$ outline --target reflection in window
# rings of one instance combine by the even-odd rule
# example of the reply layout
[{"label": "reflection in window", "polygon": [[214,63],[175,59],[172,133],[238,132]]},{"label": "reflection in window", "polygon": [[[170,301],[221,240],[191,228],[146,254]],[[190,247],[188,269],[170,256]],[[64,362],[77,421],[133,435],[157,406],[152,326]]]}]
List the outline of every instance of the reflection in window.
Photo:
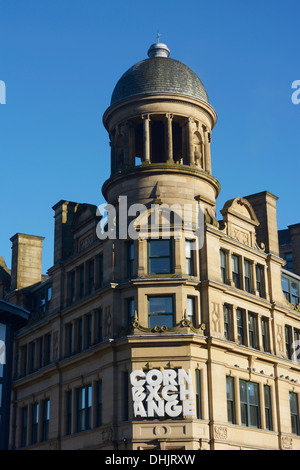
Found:
[{"label": "reflection in window", "polygon": [[77,430],[78,432],[87,430],[91,428],[91,417],[92,395],[92,386],[87,386],[77,390]]},{"label": "reflection in window", "polygon": [[157,325],[162,326],[173,327],[173,299],[171,295],[167,297],[148,297],[148,325],[150,329]]},{"label": "reflection in window", "polygon": [[190,240],[186,240],[185,243],[186,264],[186,274],[190,275],[194,275],[194,271],[193,254],[192,245],[194,242]]},{"label": "reflection in window", "polygon": [[251,265],[249,260],[244,260],[244,275],[245,285],[245,289],[247,292],[251,293]]},{"label": "reflection in window", "polygon": [[148,274],[165,274],[171,272],[171,240],[148,240]]},{"label": "reflection in window", "polygon": [[260,417],[259,396],[258,383],[248,382],[240,379],[240,392],[241,414],[241,423],[245,426],[259,428],[260,426]]},{"label": "reflection in window", "polygon": [[298,396],[295,392],[290,392],[289,396],[290,400],[290,405],[291,423],[292,433],[296,435],[299,435],[299,420],[298,401]]},{"label": "reflection in window", "polygon": [[195,311],[195,298],[193,297],[187,297],[187,316],[189,321],[194,325]]},{"label": "reflection in window", "polygon": [[226,379],[226,383],[227,403],[227,408],[228,422],[234,424],[235,424],[235,404],[234,385],[234,381],[233,377],[227,375]]},{"label": "reflection in window", "polygon": [[220,250],[220,258],[221,276],[222,282],[225,283],[227,282],[226,267],[226,254],[224,250]]},{"label": "reflection in window", "polygon": [[236,255],[232,255],[231,260],[232,258],[232,276],[233,282],[236,288],[240,288],[240,272],[239,261],[239,257]]}]

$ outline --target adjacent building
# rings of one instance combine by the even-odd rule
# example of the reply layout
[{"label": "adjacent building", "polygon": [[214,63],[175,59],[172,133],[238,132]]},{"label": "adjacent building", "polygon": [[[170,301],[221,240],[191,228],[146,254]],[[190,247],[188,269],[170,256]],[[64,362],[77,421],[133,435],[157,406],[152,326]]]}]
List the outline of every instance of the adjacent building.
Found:
[{"label": "adjacent building", "polygon": [[62,200],[53,207],[55,224],[54,261],[46,276],[41,273],[42,237],[20,234],[12,237],[12,267],[2,284],[6,301],[30,310],[27,324],[15,333],[9,449],[189,450],[218,449],[300,449],[299,405],[300,395],[300,364],[297,352],[300,333],[299,287],[299,224],[278,235],[276,208],[277,197],[267,191],[228,200],[217,217],[216,207],[221,185],[212,172],[211,141],[217,118],[201,80],[187,66],[172,58],[166,45],[159,43],[150,46],[147,58],[134,65],[120,79],[113,90],[110,107],[104,113],[103,122],[110,139],[111,174],[101,189],[107,202],[107,216],[95,205]]}]

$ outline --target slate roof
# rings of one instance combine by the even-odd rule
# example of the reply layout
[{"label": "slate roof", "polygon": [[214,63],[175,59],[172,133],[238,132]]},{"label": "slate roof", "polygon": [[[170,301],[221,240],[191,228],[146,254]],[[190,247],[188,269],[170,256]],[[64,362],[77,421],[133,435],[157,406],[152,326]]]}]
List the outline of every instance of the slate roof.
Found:
[{"label": "slate roof", "polygon": [[199,78],[189,67],[177,60],[166,57],[152,57],[141,61],[134,65],[126,72],[122,76],[117,83],[113,92],[111,100],[111,105],[126,98],[138,95],[153,93],[173,93],[193,97],[209,103],[209,99],[203,84]]}]

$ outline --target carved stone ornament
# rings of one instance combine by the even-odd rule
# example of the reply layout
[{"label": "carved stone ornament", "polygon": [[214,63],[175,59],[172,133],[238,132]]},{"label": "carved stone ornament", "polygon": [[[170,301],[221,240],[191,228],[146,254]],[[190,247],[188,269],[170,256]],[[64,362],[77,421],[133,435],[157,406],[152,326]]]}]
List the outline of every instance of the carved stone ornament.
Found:
[{"label": "carved stone ornament", "polygon": [[191,321],[187,320],[188,319],[184,319],[174,327],[168,327],[164,325],[160,326],[161,325],[157,325],[151,328],[143,327],[145,326],[140,325],[138,321],[133,321],[131,324],[131,329],[141,331],[144,333],[180,333],[182,332],[182,328],[187,328],[194,333],[203,335],[203,331],[205,330],[205,324],[201,324],[198,328],[194,327],[194,326]]},{"label": "carved stone ornament", "polygon": [[292,447],[293,441],[292,443],[292,438],[287,436],[282,436],[282,441],[281,439],[282,445],[282,449],[287,450],[292,450],[293,446]]},{"label": "carved stone ornament", "polygon": [[221,440],[226,440],[228,435],[227,427],[225,426],[215,426],[214,430],[215,432],[215,438]]},{"label": "carved stone ornament", "polygon": [[108,444],[112,442],[113,438],[113,429],[112,427],[108,427],[104,429],[103,429],[100,434],[101,438],[101,443],[104,444]]}]

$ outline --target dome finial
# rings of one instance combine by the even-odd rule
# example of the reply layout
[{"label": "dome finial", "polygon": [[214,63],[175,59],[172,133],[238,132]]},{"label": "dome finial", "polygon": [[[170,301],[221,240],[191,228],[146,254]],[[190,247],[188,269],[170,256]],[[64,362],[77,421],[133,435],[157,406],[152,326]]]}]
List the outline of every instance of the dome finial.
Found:
[{"label": "dome finial", "polygon": [[168,47],[164,44],[159,42],[161,36],[159,32],[157,34],[157,43],[151,45],[148,51],[148,55],[150,58],[155,57],[169,57],[170,53],[170,51]]}]

